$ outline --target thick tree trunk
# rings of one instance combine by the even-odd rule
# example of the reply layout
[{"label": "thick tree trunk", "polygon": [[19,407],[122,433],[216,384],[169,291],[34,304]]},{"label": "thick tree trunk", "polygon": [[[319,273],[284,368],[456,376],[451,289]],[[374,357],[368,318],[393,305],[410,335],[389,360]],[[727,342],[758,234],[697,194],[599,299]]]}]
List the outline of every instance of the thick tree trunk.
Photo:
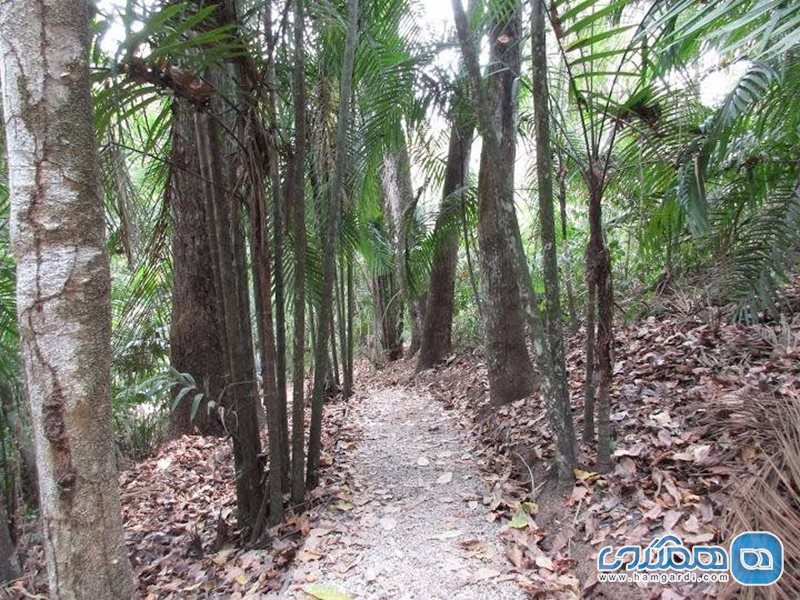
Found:
[{"label": "thick tree trunk", "polygon": [[335,156],[333,174],[331,182],[324,241],[323,286],[320,310],[317,357],[316,355],[308,456],[307,486],[312,489],[318,484],[321,453],[321,435],[324,399],[324,379],[328,371],[328,339],[332,309],[335,258],[341,195],[343,190],[347,151],[346,148],[350,116],[350,108],[355,52],[358,39],[358,24],[359,0],[347,0],[347,31],[340,94],[340,101],[337,124]]},{"label": "thick tree trunk", "polygon": [[446,358],[452,352],[452,328],[455,280],[458,256],[459,238],[458,222],[453,217],[454,210],[460,212],[461,193],[467,184],[470,154],[474,126],[471,121],[463,119],[463,108],[458,105],[464,99],[457,96],[451,107],[452,123],[441,206],[436,226],[437,242],[431,270],[430,285],[421,340],[421,346],[417,366],[418,370],[428,369]]},{"label": "thick tree trunk", "polygon": [[490,62],[487,89],[483,89],[475,50],[459,0],[453,0],[461,42],[473,87],[474,101],[478,109],[481,132],[484,139],[481,155],[479,179],[479,219],[478,224],[481,280],[485,299],[483,310],[487,366],[491,400],[496,405],[503,405],[532,393],[534,384],[533,370],[525,341],[525,315],[521,299],[520,280],[517,276],[514,240],[520,235],[514,205],[514,160],[516,152],[516,121],[517,103],[515,89],[520,70],[521,17],[519,6],[496,7],[490,34]]},{"label": "thick tree trunk", "polygon": [[17,263],[17,305],[22,354],[31,406],[40,490],[41,519],[51,596],[59,598],[129,598],[133,595],[130,565],[124,541],[113,447],[110,380],[111,328],[109,260],[105,248],[103,208],[100,201],[98,163],[91,108],[87,3],[82,0],[45,0],[35,3],[18,0],[0,3],[0,48],[10,184],[11,236]]},{"label": "thick tree trunk", "polygon": [[[571,427],[571,422],[564,413],[564,406],[559,402],[558,383],[542,315],[539,309],[539,303],[533,287],[513,204],[513,196],[506,194],[503,205],[503,211],[507,216],[507,230],[513,257],[513,275],[517,281],[525,310],[525,314],[536,365],[541,374],[540,382],[551,426],[559,443],[554,456],[556,471],[560,481],[568,482],[575,461],[574,450],[562,443],[565,438],[562,434],[567,426]],[[453,0],[452,4],[466,67],[470,78],[479,125],[486,146],[492,154],[500,154],[500,139],[493,124],[491,105],[482,86],[476,48],[470,39],[467,19],[459,0]],[[511,8],[514,20],[519,24],[519,5]],[[512,35],[504,34],[496,42],[514,41]]]},{"label": "thick tree trunk", "polygon": [[304,356],[305,350],[305,261],[306,246],[304,174],[305,170],[306,132],[305,84],[304,75],[304,19],[303,0],[294,0],[294,38],[293,97],[296,137],[295,153],[293,161],[292,177],[288,201],[292,211],[292,224],[294,236],[294,277],[293,298],[294,320],[293,361],[292,432],[292,461],[291,465],[292,487],[291,498],[293,503],[298,504],[304,502],[305,490],[305,481],[304,476],[305,458],[304,454],[305,408],[304,390],[305,378]]},{"label": "thick tree trunk", "polygon": [[557,440],[557,451],[554,465],[560,478],[565,481],[570,480],[575,463],[575,438],[566,366],[561,307],[554,210],[552,152],[550,138],[550,119],[547,68],[544,0],[533,0],[532,21],[532,92],[535,117],[535,127],[539,215],[544,256],[543,266],[547,315],[547,339],[552,367],[551,396],[548,400],[554,405],[550,410],[550,422]]},{"label": "thick tree trunk", "polygon": [[170,339],[171,364],[178,372],[191,374],[205,395],[193,420],[190,413],[195,393],[186,394],[170,415],[170,432],[174,437],[189,433],[195,429],[205,435],[223,435],[224,429],[216,411],[209,414],[207,402],[219,400],[225,381],[225,357],[222,346],[213,267],[202,192],[202,183],[191,109],[176,100],[174,105],[169,192],[173,221],[173,282]]}]

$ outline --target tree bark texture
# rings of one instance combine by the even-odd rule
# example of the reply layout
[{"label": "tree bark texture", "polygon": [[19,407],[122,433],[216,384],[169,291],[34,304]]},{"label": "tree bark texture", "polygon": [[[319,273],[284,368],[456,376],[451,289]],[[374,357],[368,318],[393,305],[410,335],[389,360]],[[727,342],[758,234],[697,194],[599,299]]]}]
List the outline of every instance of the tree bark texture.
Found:
[{"label": "tree bark texture", "polygon": [[587,273],[592,277],[596,293],[597,313],[597,328],[595,348],[596,367],[597,421],[597,469],[603,473],[611,468],[610,390],[613,374],[612,350],[613,338],[613,293],[610,254],[604,240],[602,224],[602,206],[603,170],[598,161],[594,159],[586,174],[590,194],[589,208],[590,243],[587,253]]},{"label": "tree bark texture", "polygon": [[459,221],[452,216],[461,212],[461,196],[468,180],[470,155],[474,125],[471,119],[463,119],[463,108],[458,105],[463,99],[456,96],[451,107],[452,121],[442,200],[436,227],[437,240],[431,270],[429,291],[421,339],[421,346],[417,366],[418,370],[428,369],[446,358],[452,352],[452,325],[454,306],[454,294],[459,242]]},{"label": "tree bark texture", "polygon": [[496,6],[489,35],[490,51],[489,75],[485,90],[481,81],[474,44],[467,29],[463,8],[459,5],[460,16],[464,17],[459,30],[468,70],[473,84],[473,92],[484,142],[480,159],[478,225],[479,247],[479,265],[484,296],[483,310],[487,367],[491,400],[496,405],[506,404],[532,393],[534,384],[533,370],[525,341],[525,317],[520,292],[519,279],[516,275],[514,239],[520,235],[514,205],[514,165],[516,153],[516,121],[517,105],[515,82],[520,73],[521,14],[519,6]]},{"label": "tree bark texture", "polygon": [[170,433],[176,437],[196,430],[204,435],[221,435],[225,432],[216,412],[208,413],[208,401],[218,402],[225,383],[225,358],[221,342],[222,338],[216,296],[215,280],[203,196],[203,188],[193,123],[193,109],[177,100],[174,105],[174,118],[171,149],[171,169],[168,192],[172,210],[173,226],[172,250],[173,264],[172,314],[170,330],[170,363],[178,372],[191,374],[202,392],[206,393],[192,421],[190,414],[194,393],[186,394],[170,415]]},{"label": "tree bark texture", "polygon": [[31,407],[39,479],[41,519],[51,596],[59,598],[131,598],[133,593],[130,565],[124,541],[113,447],[110,380],[111,326],[109,260],[105,247],[104,215],[100,198],[98,160],[91,107],[89,60],[88,4],[82,0],[44,0],[37,2],[17,0],[0,3],[0,52],[10,184],[11,238],[17,264],[17,305],[22,355]]}]

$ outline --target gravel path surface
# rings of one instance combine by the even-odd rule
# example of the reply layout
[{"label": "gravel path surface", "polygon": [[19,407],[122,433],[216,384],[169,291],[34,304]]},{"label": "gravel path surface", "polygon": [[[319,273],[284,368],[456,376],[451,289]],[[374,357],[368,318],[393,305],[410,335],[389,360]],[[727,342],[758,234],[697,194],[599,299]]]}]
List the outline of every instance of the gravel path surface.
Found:
[{"label": "gravel path surface", "polygon": [[[482,500],[487,491],[470,451],[470,442],[451,423],[449,414],[435,400],[391,387],[374,393],[354,407],[353,418],[359,419],[364,436],[349,454],[352,477],[352,501],[335,503],[324,512],[319,527],[311,532],[300,555],[293,586],[295,590],[301,585],[329,586],[356,599],[454,599],[473,600],[514,599],[527,597],[507,573],[508,562],[496,540],[499,526],[486,520]],[[304,568],[302,560],[314,559]]]}]

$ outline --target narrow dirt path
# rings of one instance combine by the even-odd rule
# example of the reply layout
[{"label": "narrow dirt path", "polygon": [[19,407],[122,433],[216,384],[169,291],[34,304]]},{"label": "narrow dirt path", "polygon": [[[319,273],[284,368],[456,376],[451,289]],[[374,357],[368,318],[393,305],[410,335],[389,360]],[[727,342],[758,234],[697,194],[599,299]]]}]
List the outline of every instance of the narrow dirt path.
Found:
[{"label": "narrow dirt path", "polygon": [[300,591],[306,585],[330,587],[358,600],[401,599],[514,599],[527,597],[506,572],[508,564],[496,540],[499,526],[487,521],[482,500],[487,491],[471,453],[469,440],[452,425],[448,414],[437,401],[399,388],[388,388],[373,393],[356,404],[352,417],[359,420],[364,438],[349,452],[352,499],[334,503],[322,513],[318,528],[312,529],[301,552],[288,590]]}]

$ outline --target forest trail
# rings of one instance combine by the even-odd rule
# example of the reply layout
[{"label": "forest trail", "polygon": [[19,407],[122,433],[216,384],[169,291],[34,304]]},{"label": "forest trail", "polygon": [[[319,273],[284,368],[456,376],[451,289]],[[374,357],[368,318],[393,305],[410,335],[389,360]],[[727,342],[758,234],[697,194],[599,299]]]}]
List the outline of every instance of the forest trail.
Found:
[{"label": "forest trail", "polygon": [[362,441],[348,453],[352,478],[352,501],[334,503],[321,513],[317,527],[311,531],[298,556],[321,555],[318,562],[298,563],[288,581],[289,590],[308,590],[309,580],[316,586],[333,588],[355,599],[513,599],[526,597],[507,572],[508,563],[497,540],[499,525],[486,521],[482,499],[487,491],[464,433],[455,428],[447,411],[435,399],[400,388],[383,388],[356,402],[352,413],[363,431]]}]

